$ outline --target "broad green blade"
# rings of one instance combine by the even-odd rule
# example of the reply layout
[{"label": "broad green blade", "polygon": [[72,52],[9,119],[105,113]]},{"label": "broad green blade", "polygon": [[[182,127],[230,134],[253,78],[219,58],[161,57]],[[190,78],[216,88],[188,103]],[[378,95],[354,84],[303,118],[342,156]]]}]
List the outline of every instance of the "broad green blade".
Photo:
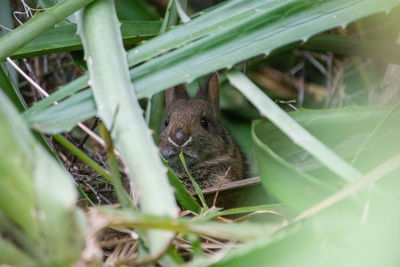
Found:
[{"label": "broad green blade", "polygon": [[[325,110],[304,110],[290,113],[291,117],[306,130],[317,138],[343,159],[361,171],[366,172],[388,159],[400,151],[400,126],[397,122],[400,112],[400,107],[381,108],[359,107],[350,107],[341,109]],[[266,189],[283,203],[297,213],[303,211],[340,189],[344,184],[338,176],[320,163],[320,161],[310,155],[300,144],[296,144],[272,123],[265,120],[260,120],[253,123],[252,134],[256,150],[256,156],[262,181]],[[296,131],[296,135],[300,136],[300,132]],[[331,162],[334,167],[336,162]]]},{"label": "broad green blade", "polygon": [[[148,97],[162,90],[180,83],[192,81],[198,77],[219,69],[232,67],[237,62],[262,54],[267,54],[280,47],[301,40],[306,40],[312,35],[337,26],[344,26],[357,19],[381,11],[388,11],[400,4],[397,0],[383,0],[378,2],[374,0],[338,0],[326,1],[312,0],[308,1],[298,0],[273,1],[257,0],[247,1],[232,0],[187,22],[129,51],[129,62],[130,66],[145,62],[131,70],[131,77],[135,85],[135,89],[139,98]],[[74,87],[70,91],[82,89]]]},{"label": "broad green blade", "polygon": [[344,180],[350,182],[355,181],[361,177],[361,173],[356,169],[353,168],[334,153],[330,149],[311,134],[298,124],[284,111],[266,95],[253,83],[244,75],[237,71],[230,71],[227,75],[230,82],[256,107],[264,117],[268,118],[272,122],[280,129],[294,142],[320,161],[332,171],[339,175]]},{"label": "broad green blade", "polygon": [[184,210],[191,210],[197,213],[199,213],[201,208],[199,204],[197,202],[186,190],[182,183],[173,172],[168,165],[167,161],[163,160],[163,164],[168,168],[168,173],[167,173],[169,181],[172,187],[174,187],[175,191],[175,197],[177,201]]},{"label": "broad green blade", "polygon": [[77,120],[80,122],[96,116],[96,105],[93,99],[90,91],[85,91],[77,95],[80,97],[69,98],[56,105],[50,107],[39,113],[33,114],[29,117],[25,117],[27,123],[30,127],[40,131],[46,129],[45,133],[54,134],[65,131],[69,131],[76,126]]},{"label": "broad green blade", "polygon": [[[1,158],[0,165],[0,214],[1,218],[0,235],[14,241],[20,251],[35,260],[38,265],[53,265],[57,262],[62,262],[68,265],[76,261],[80,256],[84,243],[84,221],[81,214],[75,206],[77,194],[75,190],[73,180],[68,174],[35,140],[23,120],[4,94],[0,90],[0,151]],[[16,262],[20,265],[26,261],[26,257],[21,257],[21,262],[14,258],[12,262]],[[15,255],[11,248],[6,249]],[[1,259],[8,259],[5,254]]]},{"label": "broad green blade", "polygon": [[[165,88],[184,82],[190,82],[200,76],[222,68],[229,68],[241,61],[262,54],[268,54],[277,48],[299,40],[306,40],[315,34],[334,27],[343,26],[358,18],[381,11],[386,11],[400,4],[397,0],[388,0],[376,2],[375,0],[353,1],[344,0],[326,1],[313,0],[307,1],[298,0],[272,1],[259,0],[247,1],[233,0],[196,18],[189,22],[153,39],[147,43],[130,51],[130,64],[135,64],[153,57],[157,57],[131,70],[132,80],[137,87],[136,91],[139,97],[147,97]],[[178,49],[170,51],[173,47]]]},{"label": "broad green blade", "polygon": [[70,15],[81,8],[88,4],[94,0],[69,0],[67,1],[63,1],[50,8],[44,12],[34,17],[24,24],[20,26],[11,32],[8,33],[0,38],[0,62],[10,56],[16,51],[31,41],[42,33],[50,29],[57,23],[63,20]]},{"label": "broad green blade", "polygon": [[[31,57],[39,55],[60,52],[82,50],[82,44],[77,32],[77,28],[75,24],[69,23],[71,24],[66,24],[55,27],[43,33],[13,54],[12,58],[22,58]],[[122,21],[121,29],[124,45],[132,45],[137,43],[140,41],[148,39],[156,35],[160,29],[161,23],[157,21],[141,22],[143,21]]]},{"label": "broad green blade", "polygon": [[[92,85],[99,116],[108,129],[112,129],[111,136],[116,147],[120,152],[128,171],[128,176],[134,184],[135,196],[139,202],[141,211],[146,214],[175,217],[178,211],[173,194],[172,188],[168,182],[166,172],[158,154],[158,150],[153,141],[149,130],[142,116],[143,112],[137,100],[129,77],[128,66],[119,28],[119,22],[116,16],[113,1],[103,0],[98,0],[78,13],[79,33],[83,42]],[[149,248],[152,255],[158,255],[167,248],[172,237],[172,232],[155,230],[148,232]]]},{"label": "broad green blade", "polygon": [[[372,267],[377,266],[398,266],[398,256],[394,251],[400,250],[400,231],[397,223],[400,218],[400,213],[397,207],[392,203],[397,203],[400,199],[398,194],[400,169],[400,155],[398,155],[383,163],[363,177],[360,181],[363,186],[352,186],[354,190],[347,192],[347,188],[340,191],[336,195],[342,194],[346,197],[358,192],[357,203],[340,198],[329,206],[321,202],[321,211],[311,218],[291,224],[272,235],[266,235],[255,241],[250,242],[228,252],[222,260],[211,266],[272,266],[276,267],[287,266],[364,266]],[[369,192],[363,194],[359,191]]]}]

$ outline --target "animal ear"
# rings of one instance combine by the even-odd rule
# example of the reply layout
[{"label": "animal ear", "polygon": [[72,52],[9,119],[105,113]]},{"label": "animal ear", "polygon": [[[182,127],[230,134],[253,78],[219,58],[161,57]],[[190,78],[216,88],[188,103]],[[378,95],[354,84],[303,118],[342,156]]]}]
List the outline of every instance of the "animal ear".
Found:
[{"label": "animal ear", "polygon": [[210,103],[216,113],[220,112],[219,111],[219,83],[218,76],[217,72],[215,72],[209,75],[209,76],[201,86],[198,91],[196,97],[197,98],[205,99],[206,101]]},{"label": "animal ear", "polygon": [[166,90],[165,97],[166,108],[168,109],[171,105],[172,103],[178,99],[189,99],[189,95],[187,93],[185,86],[181,84],[174,87],[169,88]]}]

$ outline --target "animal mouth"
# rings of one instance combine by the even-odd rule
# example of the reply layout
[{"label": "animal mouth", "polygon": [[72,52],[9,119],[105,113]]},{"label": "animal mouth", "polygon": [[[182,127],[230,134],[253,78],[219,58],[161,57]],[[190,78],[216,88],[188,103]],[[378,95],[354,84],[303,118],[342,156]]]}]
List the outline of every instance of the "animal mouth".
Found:
[{"label": "animal mouth", "polygon": [[184,147],[177,148],[173,147],[174,148],[165,149],[161,151],[162,154],[164,158],[168,160],[178,156],[179,153],[182,152],[186,159],[187,158],[194,159],[198,159],[198,154],[190,148]]}]

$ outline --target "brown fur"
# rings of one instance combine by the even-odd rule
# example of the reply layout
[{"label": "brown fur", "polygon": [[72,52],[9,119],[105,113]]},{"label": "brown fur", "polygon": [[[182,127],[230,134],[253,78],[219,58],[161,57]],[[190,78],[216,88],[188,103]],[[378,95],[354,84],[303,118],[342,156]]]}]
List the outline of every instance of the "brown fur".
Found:
[{"label": "brown fur", "polygon": [[[232,167],[224,181],[226,182],[243,179],[245,175],[246,167],[245,161],[242,153],[237,144],[228,131],[221,123],[218,118],[219,114],[219,85],[217,73],[213,73],[200,88],[195,98],[190,99],[183,85],[167,89],[166,94],[166,116],[161,125],[160,136],[160,151],[171,167],[184,184],[189,191],[193,192],[193,187],[188,177],[178,156],[179,152],[182,151],[190,173],[202,189],[203,188],[217,186],[221,183],[228,168]],[[191,138],[193,138],[184,147],[181,146]],[[164,121],[169,120],[168,126]],[[203,119],[205,119],[206,126]]]}]

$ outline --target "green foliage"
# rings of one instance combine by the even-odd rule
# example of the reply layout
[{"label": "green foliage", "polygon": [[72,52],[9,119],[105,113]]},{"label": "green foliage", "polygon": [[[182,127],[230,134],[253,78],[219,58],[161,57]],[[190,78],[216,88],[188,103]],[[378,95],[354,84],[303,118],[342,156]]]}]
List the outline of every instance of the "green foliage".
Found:
[{"label": "green foliage", "polygon": [[[128,170],[128,176],[135,187],[135,191],[142,211],[146,214],[176,216],[177,209],[171,186],[168,182],[166,173],[158,156],[158,152],[142,115],[142,111],[134,93],[129,77],[126,55],[122,42],[119,24],[112,1],[99,0],[78,13],[78,21],[79,31],[85,50],[92,88],[97,108],[97,114],[107,128],[112,130],[111,135],[116,147],[120,151]],[[170,245],[171,233],[163,231],[148,231],[149,246],[151,255],[157,255]],[[104,49],[113,55],[112,59],[104,56]]]},{"label": "green foliage", "polygon": [[[310,110],[304,110],[290,113],[292,117],[309,132],[320,140],[340,156],[359,170],[365,173],[397,154],[400,149],[400,130],[396,120],[400,114],[400,110],[397,106],[388,108],[351,107],[339,109],[314,111]],[[325,167],[302,148],[287,137],[272,123],[263,120],[253,122],[252,131],[261,178],[266,189],[295,212],[301,212],[329,196],[345,185],[339,177]]]},{"label": "green foliage", "polygon": [[[1,245],[4,249],[0,256],[0,262],[20,264],[32,261],[40,265],[51,265],[58,264],[67,266],[78,259],[84,244],[82,237],[84,231],[85,219],[75,206],[77,194],[71,177],[62,168],[34,139],[26,125],[4,94],[0,91],[0,126],[2,130],[0,134],[0,154],[4,156],[0,164],[0,232],[2,236]],[[11,254],[3,254],[7,250]],[[7,239],[2,238],[7,235]],[[17,256],[13,258],[9,255]]]},{"label": "green foliage", "polygon": [[[41,0],[38,5],[51,7],[0,39],[0,59],[26,57],[43,54],[84,49],[89,73],[63,86],[49,97],[38,102],[24,112],[21,99],[2,66],[0,72],[0,154],[0,264],[54,266],[69,266],[84,260],[94,264],[96,259],[84,259],[82,251],[92,247],[85,242],[94,238],[91,234],[108,226],[117,229],[125,227],[138,234],[137,253],[133,261],[120,261],[120,265],[155,263],[174,266],[183,263],[175,247],[183,240],[185,248],[189,247],[188,266],[394,266],[398,264],[399,235],[398,224],[400,214],[395,203],[399,202],[400,148],[399,105],[385,106],[342,106],[351,103],[372,103],[364,100],[377,95],[384,95],[392,101],[396,99],[394,90],[383,88],[388,79],[383,73],[388,65],[371,63],[368,70],[357,64],[347,67],[345,58],[338,57],[343,65],[325,64],[324,54],[319,58],[307,50],[355,55],[399,64],[399,45],[393,43],[399,29],[393,27],[390,38],[380,38],[372,33],[363,34],[363,24],[358,19],[400,6],[397,0],[268,1],[262,0],[231,0],[190,18],[178,1],[170,0],[163,22],[158,21],[158,13],[147,1],[106,0],[88,1],[66,0],[62,1]],[[256,162],[262,188],[278,202],[261,202],[248,207],[202,209],[167,165],[161,162],[157,149],[144,118],[142,109],[147,103],[147,122],[152,129],[157,129],[163,112],[163,89],[182,83],[190,83],[213,71],[228,69],[224,76],[221,104],[224,118],[243,142],[246,152],[255,152],[248,158]],[[55,135],[54,139],[113,184],[122,207],[98,207],[88,217],[75,207],[77,196],[72,178],[33,138],[29,128],[42,133],[58,134],[73,129],[78,123],[97,115],[108,129],[100,128],[106,144],[109,172],[60,135]],[[298,104],[313,107],[338,107],[324,110],[301,109],[287,114],[285,104],[274,102],[273,79],[281,73],[290,73],[291,81],[300,80],[295,97],[307,97]],[[134,187],[135,200],[124,192],[120,180],[120,171],[114,149],[114,143],[120,154],[127,174]],[[320,101],[307,96],[306,83],[324,90]],[[78,16],[78,26],[73,23],[59,23],[83,6]],[[310,64],[314,67],[308,74],[300,77],[293,69]],[[221,249],[209,254],[202,246],[214,240]],[[177,218],[178,208],[175,201],[191,216]],[[385,21],[368,31],[379,33]],[[176,23],[178,14],[185,23],[171,28]],[[357,21],[345,30],[333,28],[346,26],[353,21]],[[259,69],[267,80],[257,79]],[[217,222],[223,216],[232,223]],[[264,72],[273,65],[277,72]],[[122,46],[133,47],[127,54]],[[334,73],[335,77],[320,74],[325,72]],[[203,194],[196,188],[205,207]],[[330,91],[335,82],[339,90]],[[275,217],[256,217],[262,213]],[[237,222],[233,219],[250,219],[245,222]],[[10,100],[18,107],[19,112],[11,105]],[[74,34],[78,27],[80,39]],[[328,30],[329,34],[315,35]],[[348,92],[352,97],[343,100]]]}]

